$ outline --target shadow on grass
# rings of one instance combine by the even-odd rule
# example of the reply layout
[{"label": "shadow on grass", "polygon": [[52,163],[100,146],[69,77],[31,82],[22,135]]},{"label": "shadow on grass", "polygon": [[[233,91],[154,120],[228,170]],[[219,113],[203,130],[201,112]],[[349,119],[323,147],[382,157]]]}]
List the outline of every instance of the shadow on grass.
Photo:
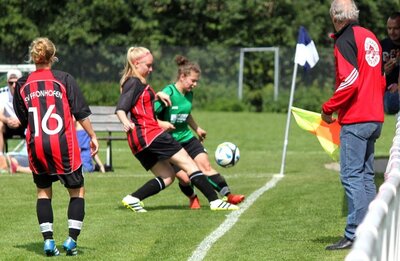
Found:
[{"label": "shadow on grass", "polygon": [[331,244],[335,243],[341,239],[342,239],[342,236],[322,236],[324,237],[319,237],[315,239],[312,240],[312,242],[316,243]]},{"label": "shadow on grass", "polygon": [[[20,249],[24,249],[29,252],[34,253],[39,256],[45,256],[43,248],[43,242],[31,242],[33,243],[29,243],[20,245],[16,245],[13,247]],[[79,244],[77,248],[78,250],[78,255],[83,255],[88,248],[86,247],[80,247]],[[61,257],[63,255],[65,255],[65,251],[63,249],[61,245],[60,245],[56,247],[59,249]]]},{"label": "shadow on grass", "polygon": [[[144,209],[146,209],[148,211],[154,211],[159,210],[157,211],[172,210],[190,211],[194,211],[187,206],[168,205],[158,206],[146,206],[145,204]],[[117,206],[116,209],[118,210],[122,210],[126,211],[127,209],[126,207],[122,206]],[[200,209],[197,210],[209,210],[209,206],[205,206]]]}]

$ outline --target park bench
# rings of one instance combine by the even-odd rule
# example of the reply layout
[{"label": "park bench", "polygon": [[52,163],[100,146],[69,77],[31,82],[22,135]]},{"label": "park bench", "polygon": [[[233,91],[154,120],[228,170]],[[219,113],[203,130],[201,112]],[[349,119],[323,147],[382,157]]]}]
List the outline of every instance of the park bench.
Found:
[{"label": "park bench", "polygon": [[[107,171],[113,171],[112,156],[112,141],[119,140],[126,140],[127,138],[123,130],[122,124],[120,122],[115,113],[115,106],[90,106],[92,113],[90,118],[93,128],[96,133],[102,132],[106,133],[106,136],[100,134],[96,135],[98,140],[105,140],[107,145],[106,154],[106,160],[105,167]],[[117,133],[119,135],[111,135]]]},{"label": "park bench", "polygon": [[[120,122],[115,113],[115,106],[90,106],[92,113],[90,117],[91,122],[93,128],[97,135],[97,139],[106,141],[107,146],[106,151],[106,161],[104,165],[107,172],[108,171],[113,171],[112,154],[112,141],[119,140],[126,140],[127,138],[123,130],[122,124]],[[5,151],[8,152],[9,151],[7,139],[5,142]],[[18,136],[15,136],[8,139],[22,139]],[[119,133],[113,136],[113,133]]]}]

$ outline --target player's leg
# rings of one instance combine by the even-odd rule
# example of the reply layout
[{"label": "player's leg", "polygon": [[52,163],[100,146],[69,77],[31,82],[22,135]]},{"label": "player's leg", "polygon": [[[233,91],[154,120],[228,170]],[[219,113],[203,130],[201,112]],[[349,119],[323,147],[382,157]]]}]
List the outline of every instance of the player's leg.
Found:
[{"label": "player's leg", "polygon": [[216,190],[224,197],[224,200],[232,204],[237,204],[243,201],[245,197],[244,195],[236,194],[231,193],[230,189],[224,177],[214,169],[212,167],[210,163],[208,155],[204,147],[197,138],[193,138],[190,140],[182,144],[184,148],[188,153],[202,172],[207,176],[208,180],[214,188]]},{"label": "player's leg", "polygon": [[186,195],[189,199],[189,207],[192,209],[200,209],[200,203],[196,193],[195,192],[188,176],[187,173],[181,170],[178,170],[174,168],[177,177],[179,181],[179,187],[182,193]]},{"label": "player's leg", "polygon": [[226,179],[211,166],[207,153],[203,152],[197,155],[194,159],[197,165],[203,173],[207,176],[208,180],[217,191],[224,197],[227,202],[234,204],[238,204],[242,202],[245,198],[245,196],[240,194],[232,194],[230,188],[226,181]]},{"label": "player's leg", "polygon": [[54,176],[43,175],[39,175],[33,174],[34,183],[36,184],[37,188],[37,198],[36,209],[39,226],[44,240],[44,251],[47,256],[55,256],[59,255],[59,251],[56,246],[53,236],[53,223],[54,219],[51,198],[52,200],[52,189],[51,184],[55,181]]},{"label": "player's leg", "polygon": [[211,210],[234,210],[238,209],[238,207],[229,203],[226,203],[219,199],[212,186],[208,181],[206,177],[199,169],[195,163],[184,148],[180,150],[171,157],[171,163],[179,167],[187,173],[190,173],[189,176],[191,183],[203,193],[206,197],[210,203]]},{"label": "player's leg", "polygon": [[85,213],[85,201],[84,197],[85,193],[84,182],[84,178],[82,172],[82,166],[79,169],[70,174],[66,175],[58,175],[58,177],[67,189],[69,193],[70,199],[68,207],[67,215],[68,221],[68,226],[69,230],[67,239],[64,241],[63,246],[68,256],[72,256],[77,255],[77,244],[78,236],[80,235],[83,224]]},{"label": "player's leg", "polygon": [[134,192],[126,196],[122,201],[123,205],[128,208],[136,212],[147,212],[143,207],[144,205],[142,201],[147,198],[156,194],[174,182],[175,174],[171,166],[167,160],[163,160],[156,163],[151,169],[156,178],[150,180]]}]

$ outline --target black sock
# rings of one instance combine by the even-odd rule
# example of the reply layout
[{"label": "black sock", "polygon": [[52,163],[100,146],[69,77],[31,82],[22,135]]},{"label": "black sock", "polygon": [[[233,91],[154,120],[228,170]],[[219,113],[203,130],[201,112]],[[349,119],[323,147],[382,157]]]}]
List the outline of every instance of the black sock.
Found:
[{"label": "black sock", "polygon": [[131,194],[132,196],[137,198],[142,201],[143,200],[148,197],[149,197],[158,193],[165,188],[165,184],[162,178],[158,177],[157,178],[150,180],[146,183],[140,188],[136,191]]},{"label": "black sock", "polygon": [[188,176],[190,179],[192,184],[202,192],[208,200],[210,202],[215,200],[218,199],[218,196],[211,185],[208,181],[205,175],[200,171],[197,171]]},{"label": "black sock", "polygon": [[85,216],[85,202],[84,198],[75,197],[71,198],[70,199],[68,210],[68,218],[69,236],[76,241],[79,235],[82,228],[84,216]]},{"label": "black sock", "polygon": [[226,196],[231,193],[228,185],[224,177],[218,173],[211,176],[207,176],[208,180],[213,186],[222,196]]},{"label": "black sock", "polygon": [[190,198],[195,195],[195,193],[192,185],[191,184],[187,185],[186,184],[184,185],[180,183],[179,182],[179,187],[182,193],[186,195],[189,199]]},{"label": "black sock", "polygon": [[49,239],[53,239],[53,212],[51,203],[51,199],[47,199],[41,198],[43,199],[37,199],[37,203],[36,208],[37,216],[41,232],[43,236],[44,240]]}]

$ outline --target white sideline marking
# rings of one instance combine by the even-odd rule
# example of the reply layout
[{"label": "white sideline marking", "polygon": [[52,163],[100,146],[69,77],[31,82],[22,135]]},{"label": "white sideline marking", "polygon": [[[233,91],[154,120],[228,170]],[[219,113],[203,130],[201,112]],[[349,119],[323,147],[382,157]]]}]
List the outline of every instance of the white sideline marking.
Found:
[{"label": "white sideline marking", "polygon": [[263,193],[272,188],[284,177],[284,175],[278,174],[273,176],[272,180],[266,183],[265,185],[254,192],[240,205],[240,209],[232,212],[228,214],[226,220],[215,230],[202,241],[192,255],[188,260],[191,261],[202,261],[207,254],[208,250],[212,247],[215,242],[227,232],[229,231],[238,220],[241,214],[245,212]]}]

